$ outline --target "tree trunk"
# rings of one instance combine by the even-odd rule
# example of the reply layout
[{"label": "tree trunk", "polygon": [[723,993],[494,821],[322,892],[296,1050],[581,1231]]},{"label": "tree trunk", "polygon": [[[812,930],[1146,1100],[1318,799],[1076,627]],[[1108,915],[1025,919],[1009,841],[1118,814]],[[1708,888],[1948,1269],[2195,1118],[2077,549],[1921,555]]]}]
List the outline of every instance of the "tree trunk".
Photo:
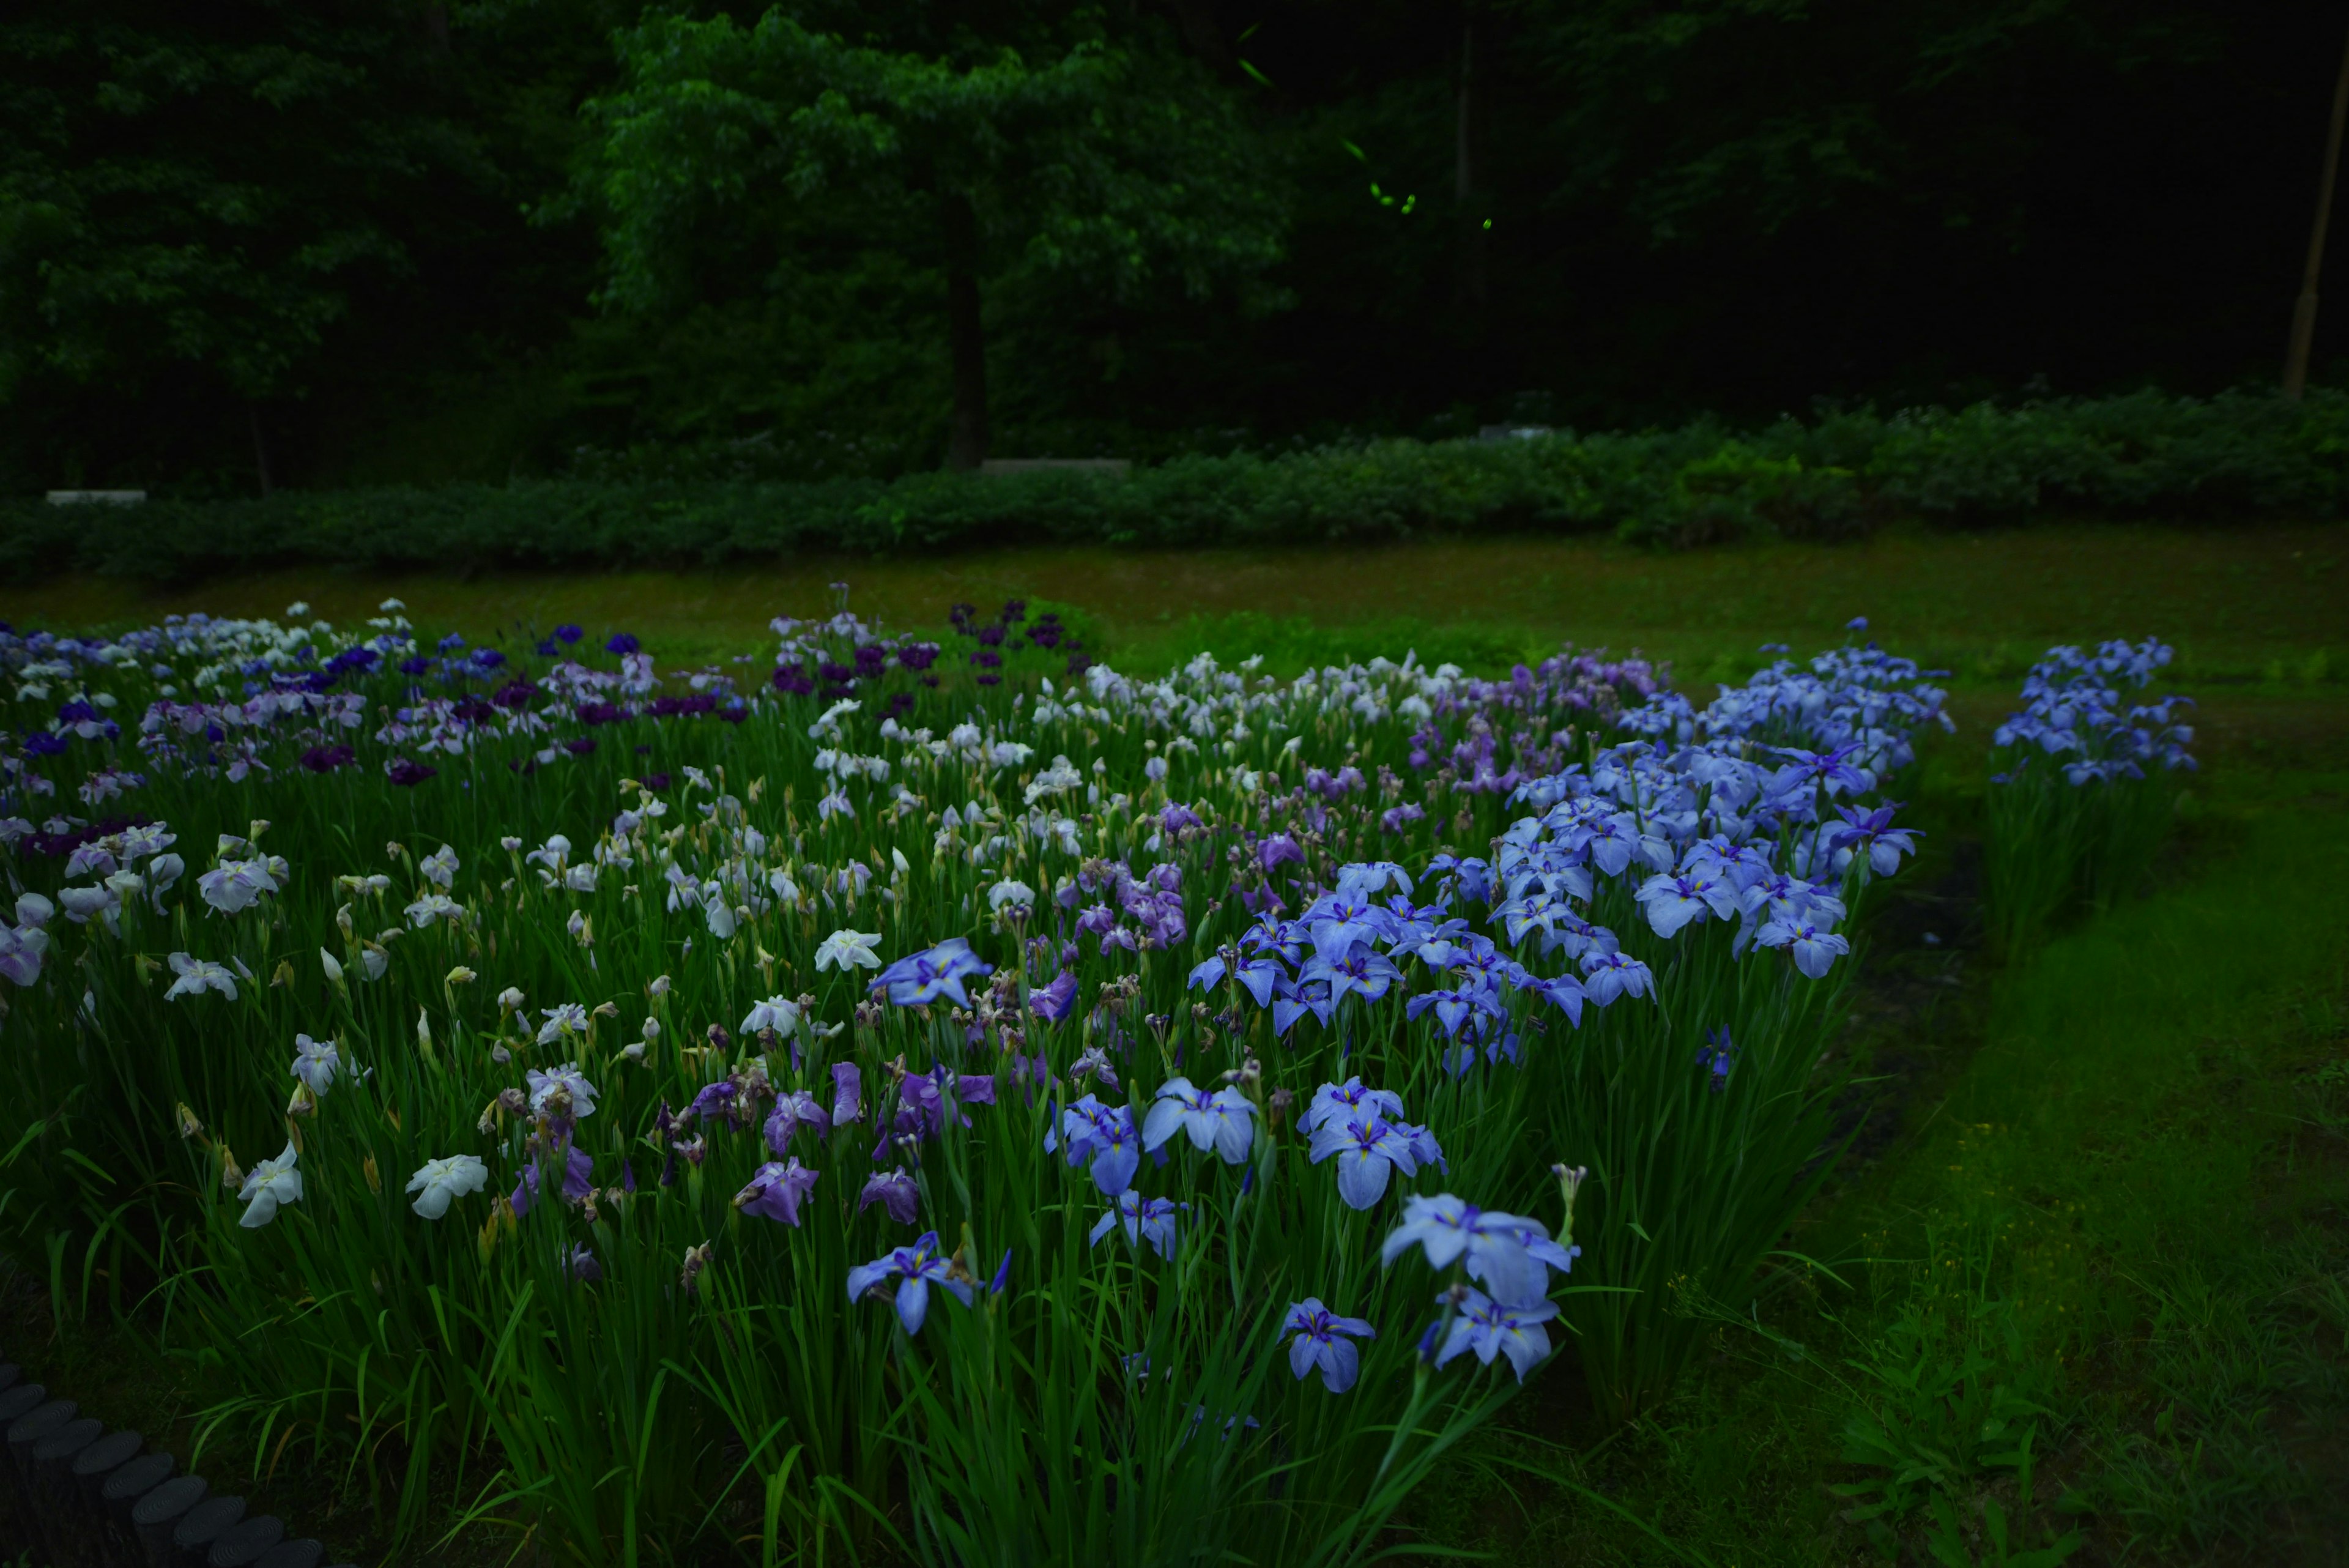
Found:
[{"label": "tree trunk", "polygon": [[2332,106],[2317,202],[2301,293],[2297,299],[2282,386],[2282,397],[2296,401],[2302,396],[2313,345],[2313,337],[2318,306],[2318,287],[2331,207],[2333,198],[2345,114],[2349,114],[2349,49],[2345,49]]},{"label": "tree trunk", "polygon": [[1488,296],[1487,244],[1481,203],[1476,199],[1484,106],[1477,89],[1480,61],[1479,17],[1473,5],[1464,8],[1462,47],[1457,86],[1455,135],[1455,221],[1459,233],[1457,292],[1460,303],[1473,310],[1481,310]]},{"label": "tree trunk", "polygon": [[978,243],[976,216],[968,197],[953,193],[945,199],[944,218],[947,255],[947,302],[953,386],[947,466],[957,471],[974,471],[985,461],[988,443],[984,336],[978,279]]}]

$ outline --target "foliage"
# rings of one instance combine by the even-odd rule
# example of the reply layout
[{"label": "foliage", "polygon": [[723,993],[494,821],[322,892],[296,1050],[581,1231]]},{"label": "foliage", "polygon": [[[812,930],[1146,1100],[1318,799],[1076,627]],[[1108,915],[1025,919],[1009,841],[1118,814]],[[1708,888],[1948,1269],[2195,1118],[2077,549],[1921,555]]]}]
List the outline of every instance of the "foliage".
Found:
[{"label": "foliage", "polygon": [[[2217,10],[2191,0],[1643,5],[1508,0],[1461,8],[1273,0],[1243,15],[1206,5],[914,4],[638,6],[623,0],[391,0],[371,6],[237,0],[178,13],[128,0],[30,0],[1,32],[0,356],[8,360],[0,484],[128,484],[224,493],[256,488],[251,425],[261,425],[278,483],[433,483],[563,468],[582,446],[657,466],[726,463],[738,441],[774,453],[788,477],[891,476],[939,460],[953,390],[938,340],[947,265],[937,194],[960,181],[995,230],[979,258],[990,403],[1004,454],[1138,457],[1359,434],[1465,434],[1482,423],[1634,424],[1718,407],[1743,422],[1825,399],[1959,401],[2020,388],[2210,389],[2272,371],[2305,225],[2338,21],[2313,2]],[[593,300],[621,277],[661,283],[662,310],[603,318]],[[885,153],[794,192],[792,150]],[[843,119],[767,119],[824,86],[840,90]],[[1290,308],[1257,316],[1228,307],[1238,289]],[[1093,137],[1068,134],[1080,109],[1104,117]]]},{"label": "foliage", "polygon": [[[920,552],[1026,540],[1144,546],[1348,542],[1497,531],[1602,533],[1661,548],[1758,536],[1847,538],[1893,514],[1947,523],[2030,520],[2034,507],[2130,518],[2205,518],[2223,475],[2247,476],[2229,515],[2335,516],[2341,509],[2349,395],[2317,393],[2295,408],[2242,394],[2202,401],[2150,397],[1971,410],[1961,414],[1842,415],[1812,426],[1788,421],[1735,438],[1707,422],[1675,431],[1486,441],[1384,441],[1268,456],[1182,457],[1119,480],[1062,471],[986,476],[933,473],[810,483],[561,481],[280,494],[263,502],[151,503],[134,511],[61,510],[17,502],[0,510],[0,569],[16,576],[72,569],[160,579],[296,561],[364,567],[709,564],[812,551]],[[1991,471],[1982,462],[1995,441],[2012,441]]]}]

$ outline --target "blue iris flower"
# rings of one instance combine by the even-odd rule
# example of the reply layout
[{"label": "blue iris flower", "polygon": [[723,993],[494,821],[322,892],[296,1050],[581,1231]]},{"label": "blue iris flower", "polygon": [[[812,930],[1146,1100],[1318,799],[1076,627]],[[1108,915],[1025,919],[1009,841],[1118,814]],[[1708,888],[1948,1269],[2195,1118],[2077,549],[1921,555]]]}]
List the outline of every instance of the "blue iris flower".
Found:
[{"label": "blue iris flower", "polygon": [[1050,1153],[1064,1146],[1068,1163],[1072,1167],[1091,1161],[1091,1176],[1102,1195],[1112,1198],[1128,1189],[1138,1168],[1141,1145],[1130,1107],[1103,1106],[1091,1094],[1062,1111],[1059,1129],[1047,1131],[1044,1148]]},{"label": "blue iris flower", "polygon": [[1163,1083],[1143,1124],[1143,1148],[1154,1153],[1179,1131],[1187,1135],[1196,1149],[1215,1152],[1227,1164],[1237,1165],[1247,1158],[1254,1137],[1256,1106],[1239,1090],[1228,1086],[1212,1091],[1195,1087],[1187,1078],[1178,1076]]},{"label": "blue iris flower", "polygon": [[1433,1360],[1440,1366],[1472,1350],[1482,1363],[1490,1366],[1497,1355],[1506,1354],[1519,1381],[1548,1355],[1551,1347],[1545,1324],[1557,1316],[1557,1303],[1546,1300],[1516,1304],[1505,1304],[1469,1288]]},{"label": "blue iris flower", "polygon": [[1279,1333],[1297,1335],[1289,1344],[1289,1357],[1293,1372],[1300,1382],[1318,1368],[1328,1393],[1343,1394],[1354,1385],[1359,1374],[1359,1351],[1350,1339],[1376,1337],[1374,1329],[1366,1320],[1333,1314],[1318,1297],[1309,1297],[1288,1307]]},{"label": "blue iris flower", "polygon": [[965,939],[955,938],[900,960],[881,971],[873,983],[876,989],[885,989],[891,1002],[902,1006],[928,1004],[945,997],[959,1007],[970,1005],[962,981],[991,973],[993,969],[973,953]]},{"label": "blue iris flower", "polygon": [[897,1316],[909,1334],[919,1334],[926,1316],[931,1284],[941,1285],[967,1308],[972,1304],[973,1290],[968,1279],[958,1276],[952,1262],[941,1253],[937,1233],[930,1231],[910,1246],[898,1248],[881,1258],[849,1271],[846,1291],[851,1301],[861,1299],[894,1277],[902,1282],[894,1295]]},{"label": "blue iris flower", "polygon": [[1338,1158],[1338,1184],[1340,1199],[1357,1211],[1371,1208],[1385,1192],[1392,1171],[1399,1170],[1407,1178],[1416,1174],[1417,1161],[1410,1141],[1400,1128],[1374,1114],[1361,1117],[1330,1118],[1320,1122],[1310,1138],[1310,1158],[1316,1165],[1334,1155]]},{"label": "blue iris flower", "polygon": [[1096,1245],[1122,1224],[1130,1245],[1137,1249],[1147,1244],[1170,1260],[1177,1241],[1176,1217],[1179,1206],[1164,1198],[1145,1199],[1130,1188],[1116,1196],[1112,1210],[1098,1221],[1090,1233],[1090,1241]]}]

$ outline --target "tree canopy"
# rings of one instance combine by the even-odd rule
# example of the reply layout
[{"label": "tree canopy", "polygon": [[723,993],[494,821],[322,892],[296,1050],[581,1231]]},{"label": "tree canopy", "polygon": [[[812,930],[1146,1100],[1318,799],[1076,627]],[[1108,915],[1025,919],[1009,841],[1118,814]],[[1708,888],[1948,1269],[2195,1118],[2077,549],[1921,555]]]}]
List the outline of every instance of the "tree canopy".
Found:
[{"label": "tree canopy", "polygon": [[1263,303],[1262,273],[1278,260],[1284,210],[1266,146],[1195,64],[1082,31],[1058,48],[973,47],[940,55],[869,47],[811,29],[779,8],[745,28],[723,16],[702,21],[656,14],[618,37],[626,88],[588,107],[602,136],[591,163],[593,197],[605,216],[606,302],[642,312],[758,289],[788,273],[827,265],[824,253],[843,239],[914,253],[942,267],[955,379],[954,462],[968,467],[985,455],[984,346],[977,283],[983,273],[1024,275],[1079,296],[1132,305],[1163,284],[1202,300],[1228,284],[1238,300]]},{"label": "tree canopy", "polygon": [[[257,484],[543,473],[892,473],[982,455],[1141,456],[1377,433],[1453,434],[1495,421],[1630,425],[1709,411],[1744,421],[1830,400],[1884,403],[2155,385],[2198,392],[2273,374],[2291,315],[2344,20],[2313,0],[2230,8],[2178,0],[1275,0],[1243,10],[1227,0],[20,0],[0,39],[0,484],[129,483],[228,493]],[[2339,311],[2319,317],[2319,374],[2339,338]]]}]

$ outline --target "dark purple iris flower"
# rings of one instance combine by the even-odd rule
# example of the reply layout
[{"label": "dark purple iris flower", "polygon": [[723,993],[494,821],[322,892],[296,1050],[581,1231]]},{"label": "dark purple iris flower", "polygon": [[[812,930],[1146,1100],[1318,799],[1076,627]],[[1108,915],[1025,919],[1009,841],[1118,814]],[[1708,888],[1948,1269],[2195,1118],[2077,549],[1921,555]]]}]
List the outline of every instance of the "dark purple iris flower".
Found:
[{"label": "dark purple iris flower", "polygon": [[404,787],[412,787],[438,775],[436,770],[406,758],[398,758],[386,767],[387,776],[392,784]]},{"label": "dark purple iris flower", "polygon": [[1078,993],[1077,976],[1063,969],[1050,985],[1031,991],[1030,1003],[1036,1015],[1056,1024],[1067,1018],[1075,1004]]},{"label": "dark purple iris flower", "polygon": [[623,632],[614,634],[605,644],[605,651],[617,655],[629,655],[640,651],[641,646],[639,639],[632,634]]}]

